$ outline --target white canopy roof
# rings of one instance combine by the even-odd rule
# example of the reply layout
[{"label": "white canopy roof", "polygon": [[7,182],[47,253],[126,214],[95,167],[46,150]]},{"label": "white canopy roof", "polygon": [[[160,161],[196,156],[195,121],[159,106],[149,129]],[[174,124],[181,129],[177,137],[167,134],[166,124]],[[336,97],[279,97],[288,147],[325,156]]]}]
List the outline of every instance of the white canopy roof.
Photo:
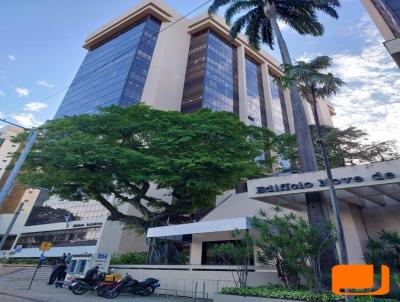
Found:
[{"label": "white canopy roof", "polygon": [[212,233],[217,232],[232,231],[236,229],[241,230],[246,230],[251,228],[250,218],[246,217],[237,218],[225,219],[209,221],[204,221],[193,223],[165,226],[161,227],[149,228],[147,232],[147,238],[162,237],[176,236],[181,235],[193,234]]}]

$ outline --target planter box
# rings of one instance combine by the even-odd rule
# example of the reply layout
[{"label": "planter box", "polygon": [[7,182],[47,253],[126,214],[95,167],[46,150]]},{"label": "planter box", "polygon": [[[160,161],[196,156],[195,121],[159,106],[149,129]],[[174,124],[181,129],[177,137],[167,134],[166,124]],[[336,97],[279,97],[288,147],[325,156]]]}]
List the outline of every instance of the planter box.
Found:
[{"label": "planter box", "polygon": [[256,297],[244,296],[230,295],[220,294],[216,294],[214,297],[214,302],[303,302],[305,301],[295,300],[288,300],[284,299],[268,298]]}]

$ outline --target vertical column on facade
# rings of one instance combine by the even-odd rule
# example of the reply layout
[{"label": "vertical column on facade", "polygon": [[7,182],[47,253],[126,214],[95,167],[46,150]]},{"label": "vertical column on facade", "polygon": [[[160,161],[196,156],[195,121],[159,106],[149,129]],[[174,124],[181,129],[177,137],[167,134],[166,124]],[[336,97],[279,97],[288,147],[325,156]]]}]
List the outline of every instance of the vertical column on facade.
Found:
[{"label": "vertical column on facade", "polygon": [[266,63],[262,63],[260,67],[261,68],[262,80],[265,103],[265,107],[267,120],[267,126],[270,130],[274,130],[272,111],[272,98],[269,77],[268,65]]},{"label": "vertical column on facade", "polygon": [[238,67],[238,82],[239,104],[239,116],[241,121],[247,125],[251,124],[250,123],[248,117],[248,113],[247,90],[246,73],[245,56],[245,50],[243,45],[241,45],[237,47]]}]

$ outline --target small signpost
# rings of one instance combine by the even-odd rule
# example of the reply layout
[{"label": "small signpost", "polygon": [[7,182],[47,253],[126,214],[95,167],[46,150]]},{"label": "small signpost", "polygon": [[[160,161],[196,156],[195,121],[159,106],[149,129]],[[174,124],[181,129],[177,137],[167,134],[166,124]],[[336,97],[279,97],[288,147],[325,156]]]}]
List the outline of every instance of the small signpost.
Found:
[{"label": "small signpost", "polygon": [[52,243],[50,242],[42,242],[40,245],[39,250],[42,251],[42,252],[39,258],[39,262],[35,270],[28,288],[29,291],[31,287],[31,286],[33,282],[38,269],[39,268],[46,257],[44,256],[44,252],[48,250],[52,247]]}]

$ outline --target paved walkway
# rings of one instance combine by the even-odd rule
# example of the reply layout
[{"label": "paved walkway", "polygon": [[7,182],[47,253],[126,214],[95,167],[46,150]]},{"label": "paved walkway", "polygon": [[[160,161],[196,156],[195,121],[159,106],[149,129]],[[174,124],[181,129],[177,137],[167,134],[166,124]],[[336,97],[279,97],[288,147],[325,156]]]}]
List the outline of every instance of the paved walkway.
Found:
[{"label": "paved walkway", "polygon": [[[53,286],[47,285],[44,277],[49,273],[46,269],[39,273],[39,279],[32,284],[31,290],[27,289],[33,272],[31,268],[27,268],[22,270],[9,270],[0,275],[0,302],[81,302],[108,301],[108,300],[89,293],[78,297],[67,289],[58,289]],[[193,299],[176,297],[160,296],[155,295],[148,297],[133,296],[130,294],[125,293],[113,300],[113,301],[118,302],[189,302]]]}]

